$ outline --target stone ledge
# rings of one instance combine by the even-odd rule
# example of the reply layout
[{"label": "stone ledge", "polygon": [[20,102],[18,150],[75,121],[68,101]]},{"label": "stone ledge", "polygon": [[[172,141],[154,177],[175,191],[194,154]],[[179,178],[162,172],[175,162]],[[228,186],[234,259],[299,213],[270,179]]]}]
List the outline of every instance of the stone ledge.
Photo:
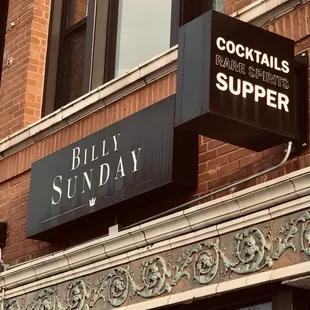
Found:
[{"label": "stone ledge", "polygon": [[[114,307],[125,307],[130,305],[131,309],[143,309],[148,308],[149,303],[144,300],[151,298],[152,306],[165,304],[167,300],[170,305],[199,297],[205,297],[247,287],[255,286],[279,280],[286,284],[291,285],[286,280],[294,278],[300,282],[303,275],[309,275],[310,269],[310,248],[307,244],[307,237],[303,238],[304,234],[304,225],[310,225],[310,211],[302,211],[292,219],[291,217],[282,218],[276,225],[270,225],[269,221],[258,225],[253,221],[252,226],[229,234],[218,236],[216,231],[207,231],[202,240],[192,242],[180,248],[176,247],[176,238],[155,244],[152,249],[144,249],[144,253],[139,254],[137,250],[119,255],[112,265],[109,258],[100,262],[62,273],[61,277],[52,276],[47,279],[43,279],[5,291],[3,296],[9,303],[16,303],[24,308],[48,295],[51,301],[56,300],[60,309],[66,309],[67,299],[58,297],[70,296],[78,288],[80,282],[81,307],[94,306],[101,298],[100,305],[110,303]],[[114,279],[124,285],[124,293],[121,297],[107,300],[107,296],[117,295]],[[147,284],[156,276],[160,276],[161,281],[153,282],[154,286],[139,284],[145,280]],[[305,245],[303,257],[296,249],[299,245]],[[289,254],[292,259],[288,262],[289,266],[282,266]],[[208,263],[212,269],[202,268],[201,262]],[[285,226],[279,228],[277,224],[282,224],[285,219]],[[253,255],[247,257],[250,250]],[[229,243],[233,244],[232,248]]]}]

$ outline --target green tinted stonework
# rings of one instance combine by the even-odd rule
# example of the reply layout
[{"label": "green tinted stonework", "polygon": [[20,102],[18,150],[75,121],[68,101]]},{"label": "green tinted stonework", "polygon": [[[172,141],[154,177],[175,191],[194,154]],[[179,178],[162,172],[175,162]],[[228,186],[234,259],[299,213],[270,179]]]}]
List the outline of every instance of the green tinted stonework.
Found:
[{"label": "green tinted stonework", "polygon": [[118,266],[100,272],[76,279],[5,301],[5,310],[30,309],[78,309],[111,309],[115,307],[130,305],[158,297],[190,290],[199,287],[206,286],[260,272],[292,265],[310,260],[310,210],[282,217],[275,220],[265,222],[214,238],[164,252],[138,260],[133,261],[126,265]]}]

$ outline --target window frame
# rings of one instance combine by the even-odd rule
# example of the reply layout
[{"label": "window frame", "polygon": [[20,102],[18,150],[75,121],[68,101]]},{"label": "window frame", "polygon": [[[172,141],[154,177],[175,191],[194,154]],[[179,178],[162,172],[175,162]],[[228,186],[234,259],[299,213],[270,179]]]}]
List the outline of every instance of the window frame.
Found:
[{"label": "window frame", "polygon": [[[118,16],[119,0],[88,0],[88,14],[85,18],[86,26],[86,32],[83,71],[83,81],[82,94],[85,94],[94,89],[113,79],[115,75],[115,63],[117,34]],[[63,56],[63,50],[64,24],[65,4],[68,0],[53,0],[51,6],[48,46],[46,62],[46,69],[44,83],[42,116],[49,114],[61,107],[59,104],[59,88],[61,72],[61,60]],[[185,15],[189,8],[192,4],[192,0],[172,0],[172,4],[170,30],[170,47],[176,45],[178,40],[178,28],[187,20],[192,18]],[[212,8],[213,0],[200,0],[200,7],[206,6],[209,2],[208,10]],[[101,40],[96,40],[93,38],[103,37],[106,33],[105,39]],[[195,10],[190,10],[192,15],[195,15]],[[196,12],[197,16],[203,14],[203,12]],[[194,7],[199,10],[199,4]]]},{"label": "window frame", "polygon": [[[84,62],[83,66],[84,70],[88,67],[88,58],[86,54],[86,49],[88,52],[87,45],[87,34],[91,25],[90,23],[91,19],[90,14],[85,17],[74,24],[68,27],[67,26],[67,19],[62,16],[67,16],[69,7],[69,1],[62,0],[61,21],[60,27],[59,52],[57,66],[57,77],[64,76],[64,71],[62,65],[63,56],[65,58],[64,51],[65,41],[68,36],[76,31],[78,31],[81,27],[86,26],[85,44],[84,57]],[[54,107],[55,111],[61,107],[60,102],[61,93],[60,92],[60,86],[62,81],[59,77],[56,82],[56,87]],[[84,84],[84,80],[86,76],[83,70],[83,86]],[[88,6],[95,1],[89,0]],[[82,94],[84,90],[82,87]]]},{"label": "window frame", "polygon": [[91,55],[93,48],[93,40],[92,38],[93,34],[95,10],[96,10],[95,3],[98,1],[92,0],[88,0],[88,13],[86,17],[77,22],[77,23],[66,28],[65,26],[66,20],[64,16],[67,12],[68,1],[64,0],[51,1],[51,7],[49,31],[48,48],[46,58],[46,70],[44,82],[42,116],[49,114],[61,107],[59,104],[59,86],[61,82],[60,76],[63,74],[61,66],[61,61],[63,56],[64,42],[66,36],[85,24],[86,24],[86,31],[83,70],[83,83],[82,92],[84,93],[88,92],[89,86],[89,79],[85,72],[90,72],[91,68],[91,62],[92,58]]},{"label": "window frame", "polygon": [[60,49],[60,37],[62,21],[62,16],[63,0],[54,1],[52,0],[51,2],[49,30],[48,35],[48,45],[46,57],[44,85],[43,96],[42,109],[42,116],[44,116],[54,112],[55,108],[56,94],[57,81],[58,69],[58,61]]},{"label": "window frame", "polygon": [[170,34],[170,47],[174,46],[174,45],[178,44],[178,28],[183,25],[207,11],[214,8],[214,5],[217,0],[202,0],[198,1],[188,0],[172,0],[172,13]]}]

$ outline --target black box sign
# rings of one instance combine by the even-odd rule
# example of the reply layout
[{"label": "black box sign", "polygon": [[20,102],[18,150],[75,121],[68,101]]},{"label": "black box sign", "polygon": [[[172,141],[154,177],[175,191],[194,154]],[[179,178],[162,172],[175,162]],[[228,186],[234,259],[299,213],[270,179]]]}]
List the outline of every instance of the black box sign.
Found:
[{"label": "black box sign", "polygon": [[210,11],[180,28],[178,60],[176,126],[182,125],[201,134],[254,150],[262,150],[289,140],[300,141],[300,133],[298,121],[299,109],[298,103],[294,99],[294,72],[295,68],[294,59],[294,42],[288,39],[217,12]]},{"label": "black box sign", "polygon": [[[105,208],[128,200],[133,197],[149,193],[154,194],[154,190],[172,185],[182,187],[192,187],[196,185],[197,175],[198,140],[187,135],[183,136],[174,130],[175,95],[164,100],[100,131],[93,134],[32,164],[31,175],[30,198],[27,226],[27,237],[34,237],[41,238],[42,233]],[[133,206],[128,205],[127,211],[129,215]]]}]

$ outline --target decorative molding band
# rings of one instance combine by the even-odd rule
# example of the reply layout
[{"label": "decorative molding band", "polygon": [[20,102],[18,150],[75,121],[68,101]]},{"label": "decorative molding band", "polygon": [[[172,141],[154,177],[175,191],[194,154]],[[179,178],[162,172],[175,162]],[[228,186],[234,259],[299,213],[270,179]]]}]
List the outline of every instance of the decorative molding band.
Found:
[{"label": "decorative molding band", "polygon": [[[231,279],[233,278],[239,281],[239,285],[245,282],[248,286],[290,278],[292,274],[282,267],[283,263],[277,264],[288,251],[291,259],[285,263],[289,265],[302,264],[310,259],[310,210],[302,212],[295,216],[278,218],[273,224],[270,217],[259,225],[252,225],[235,232],[204,239],[179,248],[169,248],[156,254],[147,253],[147,257],[119,264],[106,270],[95,273],[93,269],[89,268],[85,276],[73,279],[60,284],[52,282],[50,287],[46,287],[28,296],[25,286],[22,292],[23,296],[13,296],[8,298],[10,292],[5,292],[5,310],[18,309],[49,309],[53,310],[70,309],[101,309],[108,305],[115,307],[126,306],[167,295],[173,295],[187,289],[185,295],[193,289],[214,284],[218,284],[213,294],[231,290]],[[271,269],[272,272],[262,274],[246,280],[242,277]],[[306,269],[301,269],[297,275],[304,274],[309,271],[309,261]],[[282,273],[275,272],[280,268]]]},{"label": "decorative molding band", "polygon": [[98,110],[112,104],[121,98],[128,95],[137,90],[163,77],[176,70],[177,50],[177,45],[167,51],[136,67],[125,75],[115,79],[105,84],[77,99],[25,128],[5,138],[0,141],[0,160],[5,158],[52,134]]},{"label": "decorative molding band", "polygon": [[152,221],[143,225],[119,232],[117,235],[102,237],[78,246],[15,266],[0,274],[0,286],[6,290],[6,295],[11,297],[69,280],[116,266],[126,264],[135,260],[186,245],[209,238],[214,238],[248,226],[279,218],[295,212],[309,208],[310,200],[310,167],[291,174],[216,200],[196,206],[184,211]]}]

